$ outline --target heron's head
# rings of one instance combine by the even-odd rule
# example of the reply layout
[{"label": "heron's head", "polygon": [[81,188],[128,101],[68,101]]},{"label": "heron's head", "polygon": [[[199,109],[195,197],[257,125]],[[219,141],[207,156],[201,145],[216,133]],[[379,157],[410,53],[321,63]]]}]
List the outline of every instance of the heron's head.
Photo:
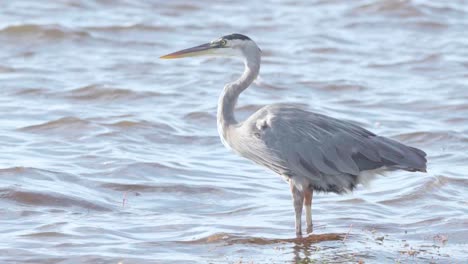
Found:
[{"label": "heron's head", "polygon": [[162,59],[173,59],[186,57],[205,56],[227,56],[242,57],[255,54],[260,54],[260,50],[254,41],[253,41],[248,37],[244,35],[236,33],[224,36],[220,38],[204,44],[172,53],[159,57]]}]

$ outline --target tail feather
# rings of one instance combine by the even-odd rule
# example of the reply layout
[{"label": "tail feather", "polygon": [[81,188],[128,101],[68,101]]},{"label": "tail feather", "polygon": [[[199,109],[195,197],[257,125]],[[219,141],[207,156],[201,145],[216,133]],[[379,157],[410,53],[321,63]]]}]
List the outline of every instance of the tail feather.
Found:
[{"label": "tail feather", "polygon": [[426,172],[426,153],[422,150],[404,145],[396,141],[387,138],[381,137],[376,137],[376,142],[379,146],[378,150],[379,154],[384,160],[386,166],[390,168],[401,169],[409,171],[417,171]]}]

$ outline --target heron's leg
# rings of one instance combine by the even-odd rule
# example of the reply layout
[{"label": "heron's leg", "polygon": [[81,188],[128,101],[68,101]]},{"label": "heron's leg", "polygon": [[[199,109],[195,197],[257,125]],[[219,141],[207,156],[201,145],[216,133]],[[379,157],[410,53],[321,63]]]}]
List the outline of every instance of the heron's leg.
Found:
[{"label": "heron's leg", "polygon": [[313,228],[312,223],[312,217],[311,208],[313,195],[313,191],[308,189],[304,192],[304,202],[306,218],[307,228],[307,233],[312,233]]},{"label": "heron's leg", "polygon": [[290,185],[293,201],[293,203],[295,211],[295,224],[296,234],[298,237],[302,236],[301,220],[304,197],[303,193],[298,190],[294,185],[295,184],[291,181],[290,180]]}]

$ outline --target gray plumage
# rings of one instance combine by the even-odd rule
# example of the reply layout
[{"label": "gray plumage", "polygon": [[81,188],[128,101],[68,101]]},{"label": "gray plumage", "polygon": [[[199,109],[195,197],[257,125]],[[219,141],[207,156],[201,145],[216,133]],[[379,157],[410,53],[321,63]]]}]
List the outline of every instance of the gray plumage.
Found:
[{"label": "gray plumage", "polygon": [[402,169],[409,171],[425,171],[426,165],[425,153],[418,149],[412,148],[387,138],[378,136],[371,132],[351,123],[326,116],[309,112],[290,105],[277,104],[264,107],[240,125],[237,131],[242,136],[226,134],[231,147],[241,155],[282,175],[288,179],[298,177],[305,177],[309,184],[305,187],[318,191],[341,193],[345,191],[350,191],[359,183],[360,172],[384,168],[388,170]]},{"label": "gray plumage", "polygon": [[223,144],[245,158],[270,169],[283,177],[290,185],[296,216],[296,234],[301,235],[301,216],[303,203],[306,209],[307,231],[312,232],[311,207],[313,191],[341,193],[353,190],[356,185],[365,181],[377,173],[400,169],[408,171],[426,171],[426,154],[421,150],[404,145],[394,140],[379,136],[352,123],[323,115],[309,112],[292,105],[276,104],[263,107],[243,122],[239,122],[235,119],[234,110],[239,95],[252,83],[259,73],[261,57],[261,51],[252,39],[240,34],[232,34],[206,44],[167,55],[161,58],[175,58],[200,55],[221,55],[244,57],[245,71],[238,80],[226,85],[219,99],[217,118],[218,130]]}]

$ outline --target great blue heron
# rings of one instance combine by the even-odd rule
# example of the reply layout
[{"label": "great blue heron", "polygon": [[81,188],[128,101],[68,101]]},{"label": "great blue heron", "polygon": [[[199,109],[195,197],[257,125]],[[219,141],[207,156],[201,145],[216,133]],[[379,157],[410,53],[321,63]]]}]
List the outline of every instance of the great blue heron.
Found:
[{"label": "great blue heron", "polygon": [[312,232],[311,208],[313,191],[341,193],[352,191],[355,186],[371,178],[376,174],[386,171],[401,169],[408,171],[426,171],[426,154],[422,150],[404,145],[391,139],[379,136],[352,123],[316,113],[309,112],[292,105],[282,104],[274,104],[263,107],[243,122],[239,122],[235,119],[234,110],[238,97],[255,79],[259,73],[261,58],[261,50],[249,37],[239,34],[230,34],[205,44],[175,52],[161,57],[167,59],[197,56],[231,56],[244,58],[245,70],[239,79],[225,85],[218,102],[217,117],[217,127],[223,144],[238,154],[272,170],[283,177],[289,184],[292,195],[295,212],[295,227],[297,236],[301,236],[301,219],[303,203],[305,207],[307,229],[307,233]]}]

